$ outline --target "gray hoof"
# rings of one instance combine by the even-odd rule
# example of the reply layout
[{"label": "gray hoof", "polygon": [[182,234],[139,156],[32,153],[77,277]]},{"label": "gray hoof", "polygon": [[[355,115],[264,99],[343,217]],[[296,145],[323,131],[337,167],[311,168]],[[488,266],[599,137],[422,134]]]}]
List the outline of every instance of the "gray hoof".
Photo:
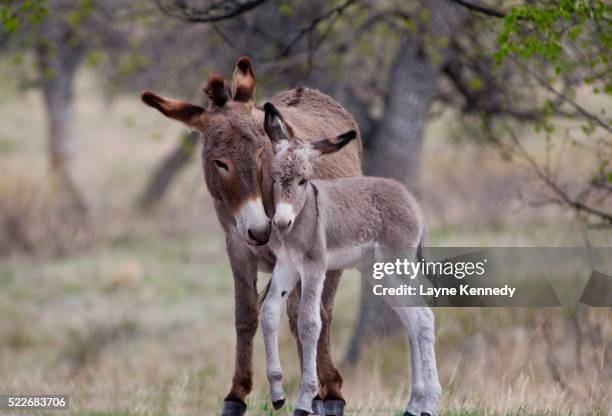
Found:
[{"label": "gray hoof", "polygon": [[246,412],[247,408],[246,404],[241,402],[233,401],[224,401],[223,410],[222,408],[221,416],[244,416]]},{"label": "gray hoof", "polygon": [[344,416],[344,412],[345,402],[344,400],[326,400],[325,403],[325,413],[323,413],[327,416]]},{"label": "gray hoof", "polygon": [[274,410],[278,410],[282,408],[283,407],[285,403],[285,399],[284,398],[282,399],[276,400],[272,402],[272,407],[273,405]]},{"label": "gray hoof", "polygon": [[307,416],[310,414],[306,411],[301,409],[295,409],[293,415],[294,416]]}]

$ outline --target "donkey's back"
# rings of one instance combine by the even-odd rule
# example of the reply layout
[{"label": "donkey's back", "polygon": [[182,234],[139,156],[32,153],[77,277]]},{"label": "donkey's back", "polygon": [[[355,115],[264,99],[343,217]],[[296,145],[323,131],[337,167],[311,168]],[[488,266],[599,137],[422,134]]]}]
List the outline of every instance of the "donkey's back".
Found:
[{"label": "donkey's back", "polygon": [[339,104],[331,97],[317,90],[303,87],[299,87],[294,89],[281,92],[270,101],[277,106],[292,129],[295,136],[307,138],[306,140],[313,141],[326,137],[331,137],[350,130],[356,130],[357,138],[347,145],[343,151],[331,154],[327,157],[314,162],[313,167],[316,178],[327,179],[340,178],[362,175],[362,143],[357,124],[352,116]]}]

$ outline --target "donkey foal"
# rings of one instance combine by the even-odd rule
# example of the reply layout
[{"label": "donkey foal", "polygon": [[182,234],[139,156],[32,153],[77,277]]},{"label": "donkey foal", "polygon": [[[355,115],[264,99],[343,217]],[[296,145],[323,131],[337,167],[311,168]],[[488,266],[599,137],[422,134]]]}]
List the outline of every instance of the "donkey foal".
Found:
[{"label": "donkey foal", "polygon": [[[322,290],[326,271],[358,266],[362,256],[362,248],[372,246],[382,249],[415,248],[419,245],[423,231],[422,215],[416,201],[399,182],[389,179],[369,177],[359,177],[331,180],[312,180],[313,166],[321,155],[336,152],[356,137],[355,131],[350,131],[335,138],[311,142],[293,137],[292,130],[275,107],[268,103],[264,107],[266,113],[264,124],[266,132],[272,141],[275,155],[271,166],[275,209],[270,246],[277,258],[269,288],[260,310],[260,318],[267,360],[267,374],[270,384],[270,399],[276,404],[285,402],[285,394],[281,383],[282,373],[278,352],[277,330],[282,300],[291,292],[297,282],[301,281],[301,296],[298,322],[299,336],[302,344],[303,364],[300,390],[294,415],[312,414],[312,402],[318,392],[316,358],[316,347],[321,329],[320,307]],[[411,347],[412,389],[405,415],[430,415],[436,412],[441,392],[437,374],[434,347],[434,317],[430,309],[425,307],[396,307],[396,311],[406,329]]]}]

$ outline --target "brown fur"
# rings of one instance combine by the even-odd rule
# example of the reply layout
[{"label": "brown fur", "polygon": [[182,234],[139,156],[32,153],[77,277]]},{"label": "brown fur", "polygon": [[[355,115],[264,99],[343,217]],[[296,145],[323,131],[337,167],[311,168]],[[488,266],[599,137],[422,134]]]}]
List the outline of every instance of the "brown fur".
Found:
[{"label": "brown fur", "polygon": [[[276,260],[268,247],[247,244],[247,238],[239,233],[235,216],[250,201],[262,199],[266,215],[271,219],[274,214],[272,187],[269,171],[273,156],[271,144],[263,129],[264,112],[253,104],[255,85],[252,64],[248,58],[240,58],[235,69],[232,84],[232,97],[222,105],[206,109],[186,103],[165,99],[149,92],[142,93],[143,101],[169,117],[180,121],[202,133],[203,139],[202,159],[206,185],[214,201],[216,213],[226,235],[227,250],[234,278],[235,294],[236,360],[232,386],[225,400],[244,402],[252,387],[252,340],[257,328],[258,318],[257,293],[256,288],[257,270],[271,271]],[[278,93],[271,101],[280,108],[297,135],[304,137],[327,137],[358,128],[351,115],[331,98],[315,90],[303,88]],[[349,144],[346,150],[332,155],[314,166],[314,176],[318,178],[336,178],[361,175],[361,142],[359,138]],[[324,298],[324,323],[327,327],[318,346],[318,361],[321,368],[321,383],[326,391],[335,398],[342,398],[340,390],[342,380],[338,371],[333,365],[329,348],[329,328],[333,293],[328,293]],[[222,102],[223,92],[219,78],[207,84],[209,97],[216,104]],[[265,229],[257,231],[261,241],[267,240]],[[339,276],[339,272],[329,272],[328,276]],[[336,286],[330,286],[329,291],[334,292]],[[223,169],[222,165],[227,166],[227,172]]]},{"label": "brown fur", "polygon": [[255,93],[255,80],[251,60],[247,57],[242,57],[237,62],[233,77],[233,99],[236,101],[245,102],[252,101]]},{"label": "brown fur", "polygon": [[204,92],[207,96],[216,106],[221,107],[230,99],[230,93],[229,89],[226,85],[222,75],[215,73],[211,73],[208,80],[203,88]]}]

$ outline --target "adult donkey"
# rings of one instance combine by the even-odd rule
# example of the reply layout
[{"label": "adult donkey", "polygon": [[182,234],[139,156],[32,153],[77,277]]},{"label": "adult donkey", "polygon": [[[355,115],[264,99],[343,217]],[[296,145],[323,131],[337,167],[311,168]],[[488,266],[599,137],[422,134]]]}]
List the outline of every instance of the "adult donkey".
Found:
[{"label": "adult donkey", "polygon": [[[203,88],[210,101],[208,108],[164,98],[150,92],[144,92],[141,97],[144,103],[200,132],[203,138],[203,167],[206,184],[213,199],[216,213],[226,236],[226,247],[234,279],[235,303],[236,355],[232,386],[224,401],[222,416],[244,415],[246,408],[245,400],[252,388],[252,343],[258,324],[257,270],[271,272],[275,264],[275,257],[266,245],[271,231],[270,220],[274,215],[272,187],[269,170],[273,155],[271,143],[264,130],[264,111],[254,104],[255,82],[252,64],[249,58],[243,57],[237,61],[231,85],[227,85],[221,75],[212,74]],[[359,130],[350,114],[330,97],[315,90],[301,88],[280,92],[270,101],[280,109],[293,130],[290,134],[312,138],[335,136],[349,130]],[[320,395],[328,408],[342,415],[344,402],[341,392],[342,376],[332,362],[330,350],[330,326],[334,297],[341,274],[340,269],[326,273],[321,312],[322,329],[317,348],[317,368],[320,385]],[[361,175],[361,139],[346,146],[346,150],[323,159],[314,166],[315,177],[323,179]],[[299,301],[299,288],[289,295],[287,309],[291,331],[296,339],[301,360],[301,348],[297,326]],[[317,398],[314,408],[321,409],[323,403]],[[281,408],[283,401],[273,403],[275,408]]]}]

